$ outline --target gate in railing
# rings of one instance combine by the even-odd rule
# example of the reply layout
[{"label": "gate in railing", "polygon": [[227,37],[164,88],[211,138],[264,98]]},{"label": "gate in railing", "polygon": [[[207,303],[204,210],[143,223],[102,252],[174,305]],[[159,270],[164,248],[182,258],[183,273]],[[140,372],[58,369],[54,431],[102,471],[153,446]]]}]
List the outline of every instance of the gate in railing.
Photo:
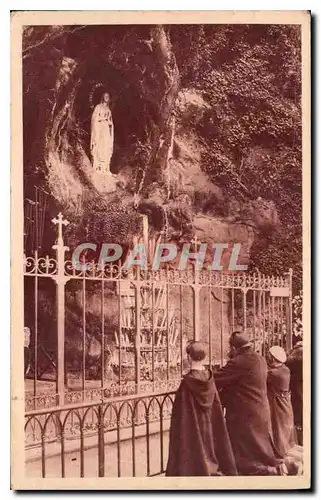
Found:
[{"label": "gate in railing", "polygon": [[60,214],[52,222],[58,226],[57,243],[53,246],[56,258],[34,256],[24,258],[25,294],[25,326],[31,333],[29,346],[25,347],[26,361],[26,406],[28,410],[60,405],[105,401],[110,398],[174,391],[186,366],[185,347],[189,339],[201,339],[208,342],[210,364],[222,364],[226,356],[228,335],[235,329],[245,329],[252,338],[255,348],[264,354],[269,346],[276,343],[290,348],[292,335],[291,330],[292,317],[291,302],[292,274],[268,277],[259,273],[227,273],[215,271],[198,271],[195,267],[182,271],[172,269],[146,270],[136,267],[126,270],[119,264],[107,264],[102,268],[93,263],[84,271],[76,270],[66,256],[69,250],[63,243],[63,225],[68,224]]}]

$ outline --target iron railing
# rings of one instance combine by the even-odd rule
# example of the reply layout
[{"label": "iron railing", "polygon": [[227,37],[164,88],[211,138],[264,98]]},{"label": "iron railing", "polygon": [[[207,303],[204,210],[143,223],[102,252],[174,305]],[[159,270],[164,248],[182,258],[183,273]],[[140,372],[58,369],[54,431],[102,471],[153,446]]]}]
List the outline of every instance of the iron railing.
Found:
[{"label": "iron railing", "polygon": [[[26,410],[73,403],[97,402],[102,398],[175,390],[183,372],[186,361],[185,347],[188,340],[202,340],[208,343],[210,364],[221,364],[225,361],[229,334],[235,329],[245,329],[253,341],[255,349],[264,354],[271,345],[277,343],[290,349],[292,333],[292,271],[282,276],[266,276],[260,273],[245,273],[198,270],[196,265],[184,270],[164,268],[157,271],[142,269],[136,266],[128,270],[118,263],[101,266],[93,262],[84,270],[77,270],[67,257],[68,249],[63,242],[63,226],[69,224],[60,214],[52,221],[58,226],[57,242],[53,247],[55,258],[39,256],[37,250],[33,257],[24,257],[25,295],[25,312],[29,312],[26,327],[30,327],[31,337],[26,400]],[[51,312],[50,318],[45,317],[41,302],[48,295],[47,309]],[[40,356],[50,365],[50,373],[45,373]],[[67,351],[66,342],[72,337],[72,348]],[[73,314],[73,324],[66,320]],[[50,350],[43,344],[50,341]]]},{"label": "iron railing", "polygon": [[41,477],[119,477],[152,476],[164,473],[167,461],[168,433],[171,412],[175,393],[153,393],[146,396],[130,396],[120,397],[98,403],[72,405],[53,408],[49,410],[34,410],[25,413],[26,471],[28,476]]}]

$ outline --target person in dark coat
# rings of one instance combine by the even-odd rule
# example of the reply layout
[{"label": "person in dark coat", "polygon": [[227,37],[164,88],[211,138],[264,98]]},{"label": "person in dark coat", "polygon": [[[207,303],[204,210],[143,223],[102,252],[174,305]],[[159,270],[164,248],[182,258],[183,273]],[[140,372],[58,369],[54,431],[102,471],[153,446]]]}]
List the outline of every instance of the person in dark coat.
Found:
[{"label": "person in dark coat", "polygon": [[173,406],[170,429],[169,454],[166,476],[207,476],[236,475],[237,471],[234,457],[224,418],[221,404],[211,371],[204,368],[203,364],[206,356],[206,349],[204,344],[200,342],[192,342],[186,349],[191,368],[189,372],[184,376],[177,391]]},{"label": "person in dark coat", "polygon": [[273,443],[269,405],[267,395],[267,365],[265,359],[255,352],[246,335],[240,332],[234,332],[230,338],[230,359],[226,365],[213,374],[223,403],[226,409],[226,420],[238,470],[239,475],[282,475],[287,473],[284,462],[277,452]]},{"label": "person in dark coat", "polygon": [[267,391],[270,408],[272,428],[274,444],[280,456],[285,457],[295,444],[295,440],[294,421],[289,389],[290,383],[290,372],[289,368],[285,366],[286,354],[282,347],[276,345],[269,348],[269,357],[268,361],[269,367],[267,378]]},{"label": "person in dark coat", "polygon": [[298,444],[302,445],[303,443],[302,435],[303,419],[303,346],[302,342],[298,342],[290,352],[287,358],[286,364],[290,370],[291,375],[290,378],[290,383],[291,399],[294,417],[294,422],[296,429]]}]

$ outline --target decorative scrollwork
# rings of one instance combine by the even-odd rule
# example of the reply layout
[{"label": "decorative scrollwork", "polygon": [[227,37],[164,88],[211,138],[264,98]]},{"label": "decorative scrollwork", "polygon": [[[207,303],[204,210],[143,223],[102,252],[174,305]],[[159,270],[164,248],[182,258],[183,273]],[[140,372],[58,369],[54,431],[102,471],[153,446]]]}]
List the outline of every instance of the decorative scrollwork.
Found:
[{"label": "decorative scrollwork", "polygon": [[51,276],[57,274],[57,262],[54,258],[49,258],[49,256],[36,258],[37,257],[28,257],[24,256],[24,275],[40,275]]},{"label": "decorative scrollwork", "polygon": [[[25,438],[25,443],[28,448],[33,447],[41,447],[44,442],[49,443],[60,441],[63,433],[65,439],[79,439],[81,434],[86,437],[97,435],[99,425],[98,420],[98,405],[85,407],[81,406],[75,409],[59,411],[55,410],[31,416],[26,415]],[[120,401],[109,403],[104,403],[104,415],[103,425],[105,432],[123,428],[130,428],[134,426],[146,425],[147,418],[149,422],[158,422],[161,418],[165,420],[169,418],[172,410],[172,403],[173,399],[168,395],[145,396],[141,395],[124,402]]]},{"label": "decorative scrollwork", "polygon": [[[290,287],[290,277],[288,272],[285,276],[266,276],[258,272],[253,274],[234,272],[236,273],[205,270],[199,271],[192,269],[179,270],[177,269],[162,269],[155,271],[150,268],[146,270],[135,267],[127,269],[117,263],[108,263],[103,266],[95,262],[88,262],[85,269],[77,269],[71,260],[66,260],[64,263],[63,273],[66,277],[71,278],[94,280],[102,280],[118,282],[124,280],[135,283],[138,279],[143,282],[151,286],[152,283],[165,282],[174,285],[191,285],[208,286],[241,289],[264,290],[268,291],[272,287]],[[24,274],[28,275],[55,276],[59,272],[57,260],[48,256],[39,258],[36,256],[24,256]]]},{"label": "decorative scrollwork", "polygon": [[28,257],[24,256],[24,274],[34,274],[36,269],[36,259],[33,257]]},{"label": "decorative scrollwork", "polygon": [[37,270],[39,274],[52,275],[57,273],[57,262],[55,259],[51,258],[50,259],[48,255],[44,258],[38,258],[38,263]]},{"label": "decorative scrollwork", "polygon": [[64,271],[67,276],[80,277],[82,277],[83,273],[83,271],[79,269],[76,269],[72,261],[73,260],[69,260],[65,261]]},{"label": "decorative scrollwork", "polygon": [[104,270],[103,266],[101,266],[93,261],[94,262],[90,262],[86,263],[86,267],[83,273],[84,277],[99,279],[100,279],[105,276],[104,275]]},{"label": "decorative scrollwork", "polygon": [[110,278],[108,279],[117,280],[121,278],[121,266],[117,264],[108,264],[105,269],[104,272],[104,276]]},{"label": "decorative scrollwork", "polygon": [[151,382],[143,382],[142,384],[141,382],[140,388],[142,393],[146,393],[154,391],[153,390],[153,383]]},{"label": "decorative scrollwork", "polygon": [[87,401],[96,401],[101,400],[103,390],[99,388],[94,388],[96,389],[88,389],[84,391],[84,400]]},{"label": "decorative scrollwork", "polygon": [[73,391],[65,393],[65,403],[68,404],[72,404],[81,402],[83,399],[83,395],[82,391]]},{"label": "decorative scrollwork", "polygon": [[30,396],[26,395],[25,402],[25,407],[27,411],[29,410],[36,409],[49,408],[55,406],[57,403],[57,394],[43,393],[39,394],[35,395],[37,396]]}]

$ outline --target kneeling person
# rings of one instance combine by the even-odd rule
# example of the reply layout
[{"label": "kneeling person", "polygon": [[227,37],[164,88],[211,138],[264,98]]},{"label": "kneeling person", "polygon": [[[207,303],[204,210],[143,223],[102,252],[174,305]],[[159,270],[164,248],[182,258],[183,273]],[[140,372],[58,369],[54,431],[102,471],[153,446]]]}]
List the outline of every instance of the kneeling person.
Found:
[{"label": "kneeling person", "polygon": [[286,359],[286,353],[282,347],[276,345],[269,348],[269,368],[267,376],[267,391],[270,407],[271,418],[274,444],[280,456],[283,457],[294,447],[295,443],[294,423],[293,412],[290,397],[290,369],[285,365]]},{"label": "kneeling person", "polygon": [[245,333],[233,332],[230,338],[230,359],[227,364],[214,373],[215,381],[226,410],[226,420],[239,474],[244,475],[282,475],[287,472],[282,459],[273,445],[270,410],[267,394],[267,367],[265,359],[254,351],[252,344]]},{"label": "kneeling person", "polygon": [[224,418],[221,404],[211,370],[204,369],[204,362],[206,355],[206,349],[204,344],[200,342],[194,342],[189,344],[186,350],[191,369],[183,378],[177,392],[173,406],[170,431],[169,455],[166,476],[200,476],[237,475],[236,467],[233,453]]}]

